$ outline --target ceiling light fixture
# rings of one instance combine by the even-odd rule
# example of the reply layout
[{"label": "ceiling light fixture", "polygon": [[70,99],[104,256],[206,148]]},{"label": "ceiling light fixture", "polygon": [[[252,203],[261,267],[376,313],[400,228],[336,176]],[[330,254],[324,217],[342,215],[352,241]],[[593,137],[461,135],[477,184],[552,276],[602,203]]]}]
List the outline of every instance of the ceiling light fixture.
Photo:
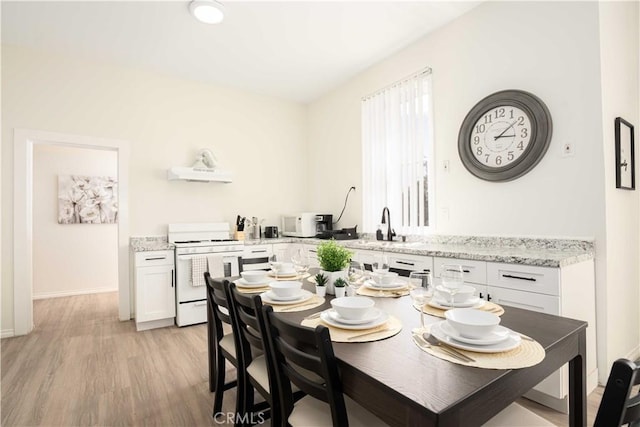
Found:
[{"label": "ceiling light fixture", "polygon": [[195,18],[204,23],[215,24],[222,22],[224,18],[223,5],[214,0],[192,0],[189,6],[190,11]]}]

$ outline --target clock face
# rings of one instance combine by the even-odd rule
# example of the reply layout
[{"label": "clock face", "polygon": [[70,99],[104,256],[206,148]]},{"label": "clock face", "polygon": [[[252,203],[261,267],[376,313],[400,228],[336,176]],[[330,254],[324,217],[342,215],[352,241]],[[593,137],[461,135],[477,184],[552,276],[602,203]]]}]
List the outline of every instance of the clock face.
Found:
[{"label": "clock face", "polygon": [[477,103],[469,112],[462,123],[458,138],[458,149],[461,161],[468,171],[477,177],[489,181],[509,181],[524,175],[537,165],[546,152],[550,142],[552,131],[552,123],[550,114],[545,104],[533,94],[519,90],[505,90],[488,96]]},{"label": "clock face", "polygon": [[501,168],[516,162],[526,151],[531,141],[531,121],[526,112],[516,106],[502,105],[489,110],[475,122],[470,137],[470,145],[473,155],[477,161],[489,167]]}]

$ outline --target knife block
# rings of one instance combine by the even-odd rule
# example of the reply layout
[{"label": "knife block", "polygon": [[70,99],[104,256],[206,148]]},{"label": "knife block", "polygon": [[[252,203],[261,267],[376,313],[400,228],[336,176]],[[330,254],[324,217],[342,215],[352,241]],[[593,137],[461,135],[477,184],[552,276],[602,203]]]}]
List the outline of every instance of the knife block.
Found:
[{"label": "knife block", "polygon": [[234,239],[240,241],[244,241],[245,239],[245,232],[243,231],[235,231],[234,234]]}]

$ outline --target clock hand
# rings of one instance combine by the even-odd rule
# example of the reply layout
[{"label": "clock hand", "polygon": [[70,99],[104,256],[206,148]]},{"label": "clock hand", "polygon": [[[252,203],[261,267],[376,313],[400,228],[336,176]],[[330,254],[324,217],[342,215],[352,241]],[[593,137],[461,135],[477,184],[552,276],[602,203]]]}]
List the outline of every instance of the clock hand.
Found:
[{"label": "clock hand", "polygon": [[495,140],[499,138],[503,136],[506,131],[512,127],[517,121],[516,119],[514,122],[513,122],[498,135],[494,137],[494,141]]},{"label": "clock hand", "polygon": [[503,135],[501,134],[499,135],[495,137],[494,136],[494,140],[496,140],[500,138],[502,138],[515,137],[515,133],[514,135]]}]

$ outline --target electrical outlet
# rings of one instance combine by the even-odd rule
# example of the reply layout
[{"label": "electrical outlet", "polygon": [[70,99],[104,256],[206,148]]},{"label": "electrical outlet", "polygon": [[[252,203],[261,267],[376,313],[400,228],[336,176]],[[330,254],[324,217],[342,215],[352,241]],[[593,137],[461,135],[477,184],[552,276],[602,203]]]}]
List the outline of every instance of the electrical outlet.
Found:
[{"label": "electrical outlet", "polygon": [[574,147],[572,143],[566,142],[568,143],[564,143],[562,147],[562,156],[565,157],[569,157],[574,155]]}]

